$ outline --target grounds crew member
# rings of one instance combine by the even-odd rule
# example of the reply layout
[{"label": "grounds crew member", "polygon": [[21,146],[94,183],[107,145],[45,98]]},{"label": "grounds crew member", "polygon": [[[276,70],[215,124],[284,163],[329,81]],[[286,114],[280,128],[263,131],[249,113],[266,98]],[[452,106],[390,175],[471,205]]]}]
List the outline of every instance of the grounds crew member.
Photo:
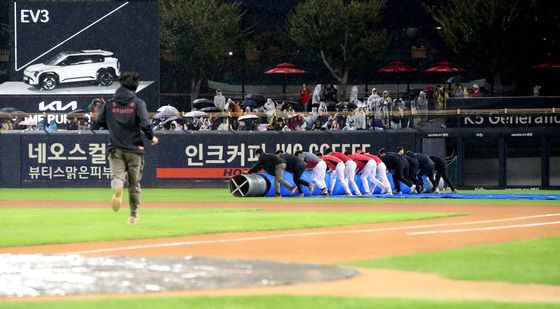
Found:
[{"label": "grounds crew member", "polygon": [[158,143],[158,138],[153,135],[145,102],[137,97],[135,92],[139,83],[139,75],[135,72],[122,72],[119,78],[120,86],[116,91],[112,99],[107,102],[99,111],[97,122],[99,126],[109,129],[109,142],[108,146],[109,156],[109,164],[111,171],[111,187],[113,191],[112,204],[112,209],[117,212],[121,207],[124,183],[128,182],[130,214],[128,223],[133,224],[137,222],[138,218],[137,210],[141,199],[141,192],[140,181],[142,177],[144,164],[144,146],[142,134],[154,145]]},{"label": "grounds crew member", "polygon": [[296,186],[293,186],[283,178],[283,174],[286,168],[286,162],[275,154],[264,153],[263,148],[256,149],[255,154],[259,160],[245,173],[250,174],[255,173],[263,169],[268,173],[274,177],[275,197],[281,197],[280,184],[291,190],[290,191],[290,195],[294,194],[297,188]]},{"label": "grounds crew member", "polygon": [[385,164],[388,170],[392,170],[393,180],[395,187],[394,193],[398,194],[402,194],[400,187],[400,181],[410,187],[412,193],[415,189],[415,185],[408,180],[409,179],[404,178],[404,171],[406,167],[407,161],[399,155],[395,153],[389,153],[385,148],[381,148],[378,153],[380,158]]},{"label": "grounds crew member", "polygon": [[[371,158],[376,162],[377,166],[375,176],[375,178],[383,184],[381,187],[382,188],[381,193],[382,194],[392,195],[392,188],[390,183],[387,177],[387,168],[385,164],[379,157],[365,152],[361,150],[358,150],[357,153]],[[370,194],[374,194],[375,187],[373,187],[370,192]]]},{"label": "grounds crew member", "polygon": [[340,159],[345,165],[345,178],[348,184],[354,191],[354,195],[358,196],[362,195],[355,181],[355,176],[357,167],[357,163],[344,154],[340,152],[335,152],[330,148],[325,149],[325,154],[334,156]]},{"label": "grounds crew member", "polygon": [[312,195],[313,189],[314,191],[315,184],[306,181],[301,178],[304,172],[306,167],[306,163],[301,159],[289,153],[285,153],[281,150],[278,150],[274,153],[286,162],[286,171],[287,171],[293,174],[293,180],[297,187],[299,196],[305,196],[302,189],[302,185],[309,187],[309,195]]},{"label": "grounds crew member", "polygon": [[453,193],[457,193],[458,192],[456,187],[451,181],[448,176],[447,168],[447,164],[445,160],[437,156],[429,156],[435,164],[435,173],[436,171],[435,182],[439,183],[440,179],[443,178],[444,182],[449,186]]},{"label": "grounds crew member", "polygon": [[326,185],[325,178],[326,171],[327,169],[327,165],[325,161],[321,159],[316,155],[310,152],[302,152],[300,149],[293,154],[298,157],[304,161],[309,167],[313,169],[311,178],[314,183],[319,186],[321,191],[321,195],[328,195],[328,189]]},{"label": "grounds crew member", "polygon": [[[357,164],[357,168],[359,172],[363,187],[365,191],[365,194],[372,194],[376,186],[379,186],[382,190],[386,189],[386,184],[377,178],[376,177],[377,167],[377,163],[375,159],[371,157],[358,152],[353,154],[349,150],[344,153]],[[375,185],[370,190],[369,184],[369,180]]]},{"label": "grounds crew member", "polygon": [[342,160],[334,156],[330,155],[323,155],[319,152],[315,154],[321,158],[327,165],[327,169],[331,171],[330,182],[329,194],[332,195],[337,179],[341,184],[346,196],[351,196],[352,194],[349,189],[345,174],[345,170],[346,166]]},{"label": "grounds crew member", "polygon": [[418,193],[420,192],[423,185],[423,182],[420,177],[420,179],[418,179],[419,166],[419,162],[413,157],[405,156],[405,152],[403,147],[397,147],[397,154],[398,154],[408,162],[408,170],[405,170],[405,178],[412,182],[416,187],[417,191],[418,192],[410,192],[413,193]]},{"label": "grounds crew member", "polygon": [[[432,192],[437,194],[440,193],[439,190],[438,185],[435,181],[434,177],[435,169],[435,163],[431,160],[429,156],[421,153],[415,153],[410,151],[406,151],[406,155],[414,158],[418,161],[419,165],[419,171],[417,177],[423,183],[422,176],[426,176],[432,185],[433,187]],[[423,191],[426,192],[428,191],[426,187]]]}]

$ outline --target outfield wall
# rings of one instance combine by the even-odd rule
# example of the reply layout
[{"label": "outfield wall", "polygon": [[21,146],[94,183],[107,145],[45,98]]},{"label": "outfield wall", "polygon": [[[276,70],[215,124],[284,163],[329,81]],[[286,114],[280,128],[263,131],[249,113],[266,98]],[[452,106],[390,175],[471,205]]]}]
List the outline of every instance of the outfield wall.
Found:
[{"label": "outfield wall", "polygon": [[[154,147],[147,145],[146,164],[142,182],[144,187],[170,187],[225,186],[228,178],[255,164],[254,150],[261,147],[270,153],[279,148],[291,153],[300,149],[306,151],[322,151],[328,147],[340,151],[361,149],[375,154],[381,146],[393,150],[399,145],[411,150],[439,156],[457,156],[457,160],[450,165],[450,172],[460,187],[560,187],[560,131],[548,128],[530,129],[520,129],[450,130],[443,132],[423,132],[412,130],[378,132],[366,131],[344,132],[199,132],[167,131],[157,134],[161,144]],[[106,155],[107,131],[63,132],[34,132],[0,131],[0,187],[109,187],[110,172]]]}]

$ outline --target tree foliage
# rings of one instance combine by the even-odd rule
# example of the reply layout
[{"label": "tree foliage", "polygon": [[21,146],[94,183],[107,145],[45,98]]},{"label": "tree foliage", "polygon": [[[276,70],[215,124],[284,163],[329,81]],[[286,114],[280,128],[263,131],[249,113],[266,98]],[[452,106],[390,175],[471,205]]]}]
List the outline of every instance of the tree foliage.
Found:
[{"label": "tree foliage", "polygon": [[166,0],[161,2],[161,40],[163,52],[172,55],[171,59],[175,65],[179,66],[191,81],[191,99],[197,98],[202,81],[214,75],[223,63],[229,52],[235,48],[241,36],[240,25],[242,16],[239,12],[239,6],[237,2],[226,3],[218,0]]},{"label": "tree foliage", "polygon": [[378,25],[381,14],[385,6],[385,0],[350,1],[340,0],[306,0],[298,5],[289,17],[290,36],[299,46],[315,52],[332,75],[341,85],[342,91],[338,93],[343,96],[350,72],[358,68],[363,63],[364,57],[374,58],[384,51],[386,44],[385,34]]},{"label": "tree foliage", "polygon": [[441,36],[463,62],[472,68],[482,73],[495,87],[500,88],[503,77],[511,72],[522,57],[523,51],[528,48],[519,44],[527,37],[531,17],[530,13],[536,4],[536,0],[450,0],[447,6],[427,9],[441,26]]}]

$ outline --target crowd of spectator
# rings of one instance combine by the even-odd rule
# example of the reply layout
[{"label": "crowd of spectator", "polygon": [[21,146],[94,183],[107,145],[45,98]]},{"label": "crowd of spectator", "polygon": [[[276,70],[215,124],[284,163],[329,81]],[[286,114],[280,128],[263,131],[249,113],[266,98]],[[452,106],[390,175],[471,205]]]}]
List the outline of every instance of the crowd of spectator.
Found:
[{"label": "crowd of spectator", "polygon": [[[480,97],[480,90],[476,84],[470,90],[459,84],[447,87],[438,84],[435,88],[429,86],[424,90],[405,94],[400,96],[394,96],[386,90],[378,92],[374,87],[367,97],[359,97],[357,85],[352,87],[349,97],[338,102],[338,89],[330,83],[316,85],[312,91],[305,83],[301,87],[299,100],[275,101],[271,99],[263,99],[264,103],[247,106],[243,105],[244,102],[225,97],[221,90],[217,90],[213,103],[212,112],[202,112],[195,117],[186,117],[185,113],[168,114],[164,117],[157,117],[160,113],[151,118],[154,131],[167,130],[181,130],[255,131],[300,131],[329,130],[338,131],[402,129],[418,127],[430,121],[430,110],[444,110],[449,97]],[[86,111],[76,112],[65,115],[63,122],[44,115],[27,116],[21,114],[0,120],[0,130],[17,130],[32,131],[36,130],[55,131],[61,129],[70,131],[99,129],[95,122],[98,108],[104,103],[103,99],[94,99]]]}]

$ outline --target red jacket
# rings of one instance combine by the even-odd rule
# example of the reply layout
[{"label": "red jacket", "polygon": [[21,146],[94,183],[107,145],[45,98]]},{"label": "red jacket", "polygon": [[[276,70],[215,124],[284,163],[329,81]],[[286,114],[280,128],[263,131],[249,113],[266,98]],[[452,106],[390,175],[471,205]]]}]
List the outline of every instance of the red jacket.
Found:
[{"label": "red jacket", "polygon": [[370,157],[363,154],[354,153],[354,154],[349,155],[349,158],[357,163],[357,171],[359,171],[363,169],[367,163],[371,160],[373,160],[373,158],[370,158]]},{"label": "red jacket", "polygon": [[351,160],[350,158],[342,153],[338,152],[332,152],[331,155],[336,157],[340,159],[341,161],[345,163],[349,160]]},{"label": "red jacket", "polygon": [[377,162],[375,163],[378,164],[382,162],[382,160],[378,157],[374,155],[366,153],[362,153],[362,155],[369,157]]},{"label": "red jacket", "polygon": [[328,170],[332,171],[336,170],[336,165],[341,162],[343,161],[334,156],[330,155],[325,155],[320,157],[322,160],[326,162]]}]

